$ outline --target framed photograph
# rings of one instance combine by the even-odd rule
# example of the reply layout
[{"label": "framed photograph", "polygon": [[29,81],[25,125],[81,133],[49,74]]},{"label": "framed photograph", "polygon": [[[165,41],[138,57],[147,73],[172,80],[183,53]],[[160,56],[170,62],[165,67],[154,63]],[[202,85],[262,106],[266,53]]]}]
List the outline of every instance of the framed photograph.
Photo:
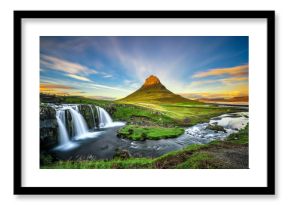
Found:
[{"label": "framed photograph", "polygon": [[275,11],[14,11],[14,194],[171,194],[275,194],[275,81],[275,30]]}]

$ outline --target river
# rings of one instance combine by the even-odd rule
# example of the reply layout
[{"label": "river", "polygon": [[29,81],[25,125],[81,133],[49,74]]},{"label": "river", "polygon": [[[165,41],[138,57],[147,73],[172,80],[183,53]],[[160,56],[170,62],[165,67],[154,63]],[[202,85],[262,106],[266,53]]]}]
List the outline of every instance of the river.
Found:
[{"label": "river", "polygon": [[[240,112],[236,113],[224,114],[220,116],[212,118],[208,123],[202,123],[186,128],[184,134],[176,138],[156,140],[134,141],[117,137],[117,132],[121,126],[103,128],[102,131],[94,132],[89,133],[90,137],[73,141],[71,142],[76,145],[73,149],[62,151],[56,149],[52,150],[59,158],[64,160],[71,159],[69,160],[84,159],[111,159],[115,156],[116,150],[128,150],[133,157],[157,157],[169,152],[172,151],[181,149],[191,144],[206,144],[214,140],[222,140],[231,134],[237,132],[248,124],[248,112]],[[227,132],[211,130],[207,128],[209,124],[216,124],[223,127]]]}]

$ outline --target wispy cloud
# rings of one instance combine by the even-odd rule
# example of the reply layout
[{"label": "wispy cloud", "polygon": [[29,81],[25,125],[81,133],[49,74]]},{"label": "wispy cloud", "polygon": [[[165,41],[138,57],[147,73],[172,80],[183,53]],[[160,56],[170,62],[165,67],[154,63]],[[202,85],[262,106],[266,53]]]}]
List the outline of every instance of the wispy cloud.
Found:
[{"label": "wispy cloud", "polygon": [[76,79],[81,81],[92,82],[90,79],[85,77],[72,74],[66,74],[66,76]]},{"label": "wispy cloud", "polygon": [[141,84],[137,82],[130,80],[124,80],[123,82],[126,87],[130,87],[135,89],[141,86]]},{"label": "wispy cloud", "polygon": [[92,87],[98,88],[102,88],[114,90],[125,92],[129,92],[129,90],[124,89],[117,87],[109,86],[98,84],[91,84]]},{"label": "wispy cloud", "polygon": [[85,66],[77,63],[72,62],[62,59],[42,54],[41,57],[40,61],[41,67],[45,67],[54,70],[64,72],[70,74],[80,74],[84,75],[95,74],[98,72]]},{"label": "wispy cloud", "polygon": [[217,68],[202,72],[199,72],[193,75],[194,78],[202,78],[210,76],[214,76],[227,75],[237,77],[246,76],[248,73],[248,65],[242,65],[233,67],[225,68]]},{"label": "wispy cloud", "polygon": [[232,85],[240,83],[243,83],[248,81],[248,77],[229,77],[231,78],[214,79],[207,80],[203,80],[195,81],[191,83],[191,86],[199,86],[212,84],[216,83],[220,83],[226,85]]},{"label": "wispy cloud", "polygon": [[136,85],[143,83],[146,78],[152,74],[158,76],[163,83],[167,85],[169,89],[180,90],[184,87],[184,82],[180,80],[182,75],[182,70],[178,70],[181,72],[176,72],[181,65],[184,61],[185,56],[180,53],[172,58],[168,61],[164,61],[164,59],[154,58],[144,55],[144,51],[138,49],[134,49],[134,52],[128,52],[117,38],[110,38],[110,45],[109,50],[105,52],[112,57],[111,58],[115,59],[122,65],[121,67],[128,76],[134,76],[135,84],[132,86],[139,87]]},{"label": "wispy cloud", "polygon": [[106,78],[111,78],[114,77],[110,74],[104,74],[103,77]]},{"label": "wispy cloud", "polygon": [[112,97],[102,96],[90,96],[90,98],[93,98],[99,100],[107,100],[112,101],[110,100],[114,100],[117,98]]}]

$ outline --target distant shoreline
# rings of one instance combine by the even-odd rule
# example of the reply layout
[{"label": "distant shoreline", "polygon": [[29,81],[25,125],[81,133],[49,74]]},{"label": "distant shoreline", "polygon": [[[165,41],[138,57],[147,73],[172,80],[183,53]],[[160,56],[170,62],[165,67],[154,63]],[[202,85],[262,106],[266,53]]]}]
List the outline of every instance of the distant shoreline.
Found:
[{"label": "distant shoreline", "polygon": [[205,101],[200,101],[198,102],[202,102],[210,104],[218,105],[231,106],[236,106],[249,107],[248,102],[221,102]]},{"label": "distant shoreline", "polygon": [[248,103],[247,105],[235,104],[221,104],[215,103],[211,103],[209,104],[219,105],[221,107],[237,107],[246,109],[250,108],[249,107]]}]

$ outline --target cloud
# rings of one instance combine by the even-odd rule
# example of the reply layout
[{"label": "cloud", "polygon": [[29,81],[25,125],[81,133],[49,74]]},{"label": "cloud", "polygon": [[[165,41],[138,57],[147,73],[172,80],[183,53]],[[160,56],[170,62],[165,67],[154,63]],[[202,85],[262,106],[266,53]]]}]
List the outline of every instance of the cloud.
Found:
[{"label": "cloud", "polygon": [[141,84],[132,80],[124,80],[123,82],[125,86],[126,87],[130,87],[134,89],[135,89],[141,86]]},{"label": "cloud", "polygon": [[115,100],[117,99],[113,97],[101,96],[90,96],[90,98],[93,98],[99,100],[109,100],[110,101]]},{"label": "cloud", "polygon": [[110,74],[104,74],[104,76],[102,77],[106,78],[110,78],[114,77]]},{"label": "cloud", "polygon": [[195,81],[191,83],[191,86],[199,86],[212,84],[217,83],[221,83],[225,85],[231,85],[240,83],[244,83],[244,82],[248,81],[248,77],[233,77],[229,78],[225,78],[219,79],[207,80]]},{"label": "cloud", "polygon": [[141,85],[147,77],[153,74],[157,76],[169,89],[174,90],[182,90],[186,83],[180,79],[182,78],[182,69],[179,69],[181,65],[184,61],[185,56],[180,54],[169,60],[171,61],[166,61],[162,58],[163,59],[149,57],[142,49],[134,49],[134,52],[129,52],[118,38],[112,37],[109,40],[110,46],[107,46],[106,54],[113,59],[119,62],[124,72],[130,76],[134,77],[135,83],[132,87],[137,88],[139,83]]},{"label": "cloud", "polygon": [[74,89],[74,87],[62,85],[53,84],[43,83],[39,85],[41,86],[40,87],[41,91],[43,89],[66,89],[64,90]]},{"label": "cloud", "polygon": [[211,84],[219,82],[222,82],[219,80],[203,80],[201,81],[195,81],[191,83],[191,86],[198,86]]},{"label": "cloud", "polygon": [[248,81],[248,77],[235,77],[233,78],[229,78],[221,79],[219,80],[225,84],[233,84],[241,82]]},{"label": "cloud", "polygon": [[76,79],[81,81],[92,82],[91,80],[85,77],[80,76],[72,74],[66,74],[66,76]]},{"label": "cloud", "polygon": [[41,66],[43,66],[53,70],[55,70],[71,74],[82,74],[84,75],[95,74],[98,72],[85,66],[80,64],[71,62],[69,61],[54,57],[42,54],[40,58],[41,58],[40,61]]},{"label": "cloud", "polygon": [[202,78],[210,76],[214,76],[227,75],[231,76],[236,77],[246,76],[248,73],[248,65],[239,65],[241,66],[237,66],[228,68],[218,68],[212,69],[208,71],[200,72],[193,75],[194,78]]},{"label": "cloud", "polygon": [[99,88],[104,88],[114,90],[125,92],[129,92],[130,91],[121,88],[109,86],[98,84],[91,84],[92,87]]},{"label": "cloud", "polygon": [[40,86],[40,92],[43,93],[47,93],[59,95],[67,95],[72,92],[75,88],[71,86],[61,85],[57,84],[45,83],[41,83]]}]

